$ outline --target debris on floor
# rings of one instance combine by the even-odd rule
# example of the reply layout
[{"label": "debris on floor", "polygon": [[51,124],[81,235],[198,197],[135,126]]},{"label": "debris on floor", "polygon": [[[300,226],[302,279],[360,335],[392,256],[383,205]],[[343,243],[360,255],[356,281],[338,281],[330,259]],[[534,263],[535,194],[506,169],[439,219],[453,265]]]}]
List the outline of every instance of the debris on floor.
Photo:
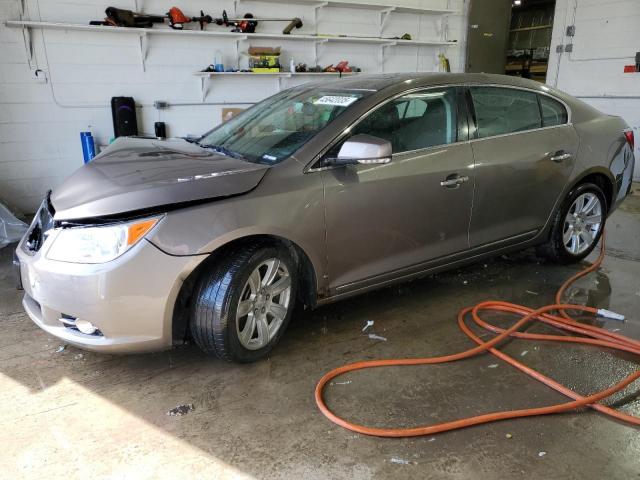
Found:
[{"label": "debris on floor", "polygon": [[167,411],[166,415],[169,416],[182,416],[194,410],[195,410],[193,404],[183,404],[175,407]]},{"label": "debris on floor", "polygon": [[498,367],[498,364],[492,364],[487,367],[493,369]]},{"label": "debris on floor", "polygon": [[74,359],[76,360],[80,360],[84,358],[84,355],[81,353],[74,355]]},{"label": "debris on floor", "polygon": [[528,350],[525,350],[521,352],[520,356],[523,357],[527,355],[528,354]]},{"label": "debris on floor", "polygon": [[543,457],[545,456],[547,452],[543,451],[541,451],[538,453],[538,457]]},{"label": "debris on floor", "polygon": [[55,351],[55,353],[61,353],[66,350],[67,345],[60,345]]},{"label": "debris on floor", "polygon": [[391,463],[399,464],[404,465],[409,465],[412,463],[411,461],[396,457],[392,457],[390,460]]},{"label": "debris on floor", "polygon": [[373,333],[371,333],[368,335],[369,339],[375,340],[385,341],[387,341],[387,338]]},{"label": "debris on floor", "polygon": [[372,320],[367,320],[366,324],[365,325],[362,330],[364,332],[368,329],[374,326],[374,321]]},{"label": "debris on floor", "polygon": [[331,382],[330,386],[331,385],[347,385],[352,383],[352,381],[350,380],[346,381],[338,382]]},{"label": "debris on floor", "polygon": [[514,436],[513,435],[509,433],[508,432],[505,436],[505,438],[510,439]]},{"label": "debris on floor", "polygon": [[533,291],[529,290],[525,290],[525,292],[530,294],[533,295],[537,295],[535,296],[539,295],[538,292]]}]

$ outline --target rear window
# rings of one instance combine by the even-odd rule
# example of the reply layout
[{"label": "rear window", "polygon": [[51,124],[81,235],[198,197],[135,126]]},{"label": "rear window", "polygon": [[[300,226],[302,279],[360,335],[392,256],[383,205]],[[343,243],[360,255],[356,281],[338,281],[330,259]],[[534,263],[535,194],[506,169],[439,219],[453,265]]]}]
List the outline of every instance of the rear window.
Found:
[{"label": "rear window", "polygon": [[472,97],[479,137],[483,138],[500,135],[521,132],[542,127],[542,123],[537,94],[533,92],[509,88],[491,87],[470,87]]},{"label": "rear window", "polygon": [[559,102],[545,95],[539,95],[542,114],[543,127],[547,127],[566,124],[568,121],[568,113],[565,107]]}]

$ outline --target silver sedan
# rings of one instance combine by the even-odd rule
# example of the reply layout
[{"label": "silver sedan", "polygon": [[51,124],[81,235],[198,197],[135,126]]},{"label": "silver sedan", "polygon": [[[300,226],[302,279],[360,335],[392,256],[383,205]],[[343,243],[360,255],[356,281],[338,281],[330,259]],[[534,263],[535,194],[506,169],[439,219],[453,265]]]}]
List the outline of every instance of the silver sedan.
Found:
[{"label": "silver sedan", "polygon": [[400,74],[364,76],[296,87],[267,99],[197,139],[121,138],[47,196],[17,250],[25,310],[40,327],[74,345],[98,351],[129,352],[168,348],[190,337],[205,351],[229,361],[251,362],[268,354],[284,333],[297,302],[314,307],[346,297],[510,251],[534,246],[555,262],[577,262],[590,253],[599,240],[607,217],[629,193],[634,167],[633,134],[622,119],[609,116],[557,90],[528,80],[481,74]]}]

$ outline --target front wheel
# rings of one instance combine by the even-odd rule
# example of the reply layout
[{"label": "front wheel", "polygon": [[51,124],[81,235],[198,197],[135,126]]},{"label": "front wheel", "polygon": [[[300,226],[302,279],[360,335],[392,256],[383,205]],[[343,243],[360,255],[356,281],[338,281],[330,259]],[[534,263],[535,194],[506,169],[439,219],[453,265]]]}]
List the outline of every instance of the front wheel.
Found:
[{"label": "front wheel", "polygon": [[607,207],[604,193],[598,185],[591,183],[585,183],[576,187],[568,196],[555,216],[549,241],[539,248],[539,252],[551,260],[561,263],[572,263],[580,261],[590,254],[598,242],[603,232],[606,219]]},{"label": "front wheel", "polygon": [[190,323],[191,333],[197,345],[204,351],[227,361],[252,362],[266,356],[281,338],[290,320],[296,296],[297,267],[286,247],[251,245],[246,247],[230,251],[223,259],[201,278],[196,291],[194,307]]}]

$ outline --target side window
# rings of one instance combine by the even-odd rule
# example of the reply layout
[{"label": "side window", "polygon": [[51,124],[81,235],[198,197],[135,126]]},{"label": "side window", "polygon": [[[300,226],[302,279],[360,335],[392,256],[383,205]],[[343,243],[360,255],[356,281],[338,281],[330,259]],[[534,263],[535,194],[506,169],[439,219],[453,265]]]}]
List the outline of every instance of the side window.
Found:
[{"label": "side window", "polygon": [[519,132],[542,127],[540,110],[536,93],[516,89],[495,87],[470,87],[475,113],[478,132],[480,138]]},{"label": "side window", "polygon": [[568,121],[568,113],[565,107],[559,102],[545,95],[539,95],[542,114],[543,127],[547,127],[566,124]]},{"label": "side window", "polygon": [[397,104],[398,113],[401,119],[412,118],[417,118],[423,116],[427,108],[427,103],[421,99],[415,98],[413,99],[409,99],[401,103]]},{"label": "side window", "polygon": [[352,134],[368,134],[391,141],[393,154],[457,142],[457,115],[456,92],[454,88],[426,90],[405,95],[387,103],[372,112],[353,128]]}]

